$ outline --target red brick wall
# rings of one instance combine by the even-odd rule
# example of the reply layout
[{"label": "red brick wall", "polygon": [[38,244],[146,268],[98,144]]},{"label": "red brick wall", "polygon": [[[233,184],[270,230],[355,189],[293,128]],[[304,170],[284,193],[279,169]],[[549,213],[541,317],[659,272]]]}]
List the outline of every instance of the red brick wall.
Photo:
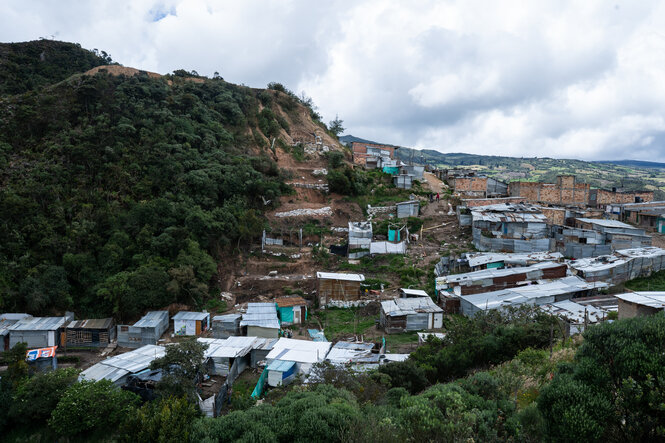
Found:
[{"label": "red brick wall", "polygon": [[654,193],[651,191],[619,192],[614,192],[601,189],[597,189],[597,205],[619,204],[628,203],[635,203],[635,197],[641,197],[643,202],[651,202],[654,198]]},{"label": "red brick wall", "polygon": [[509,194],[512,196],[519,196],[530,202],[539,202],[562,205],[570,204],[581,205],[587,205],[590,188],[589,184],[575,182],[575,176],[559,176],[556,183],[528,182],[511,182],[509,185]]}]

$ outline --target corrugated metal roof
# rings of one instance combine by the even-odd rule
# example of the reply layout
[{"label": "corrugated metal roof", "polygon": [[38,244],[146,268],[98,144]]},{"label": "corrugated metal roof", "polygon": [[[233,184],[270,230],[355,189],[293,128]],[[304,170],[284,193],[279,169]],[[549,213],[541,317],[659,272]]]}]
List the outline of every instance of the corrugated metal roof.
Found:
[{"label": "corrugated metal roof", "polygon": [[400,298],[381,302],[382,309],[387,316],[400,316],[420,313],[443,312],[443,309],[435,304],[430,297],[418,297],[414,298]]},{"label": "corrugated metal roof", "polygon": [[293,361],[290,361],[274,360],[268,365],[266,369],[269,371],[288,372],[297,363]]},{"label": "corrugated metal roof", "polygon": [[330,350],[326,358],[333,363],[341,364],[350,363],[378,363],[380,356],[378,353],[373,353],[371,352],[375,345],[371,343],[360,343],[338,342]]},{"label": "corrugated metal roof", "polygon": [[257,337],[249,337],[233,336],[226,339],[197,339],[203,343],[207,343],[209,346],[205,353],[205,357],[220,358],[232,358],[241,357],[247,355],[254,347]]},{"label": "corrugated metal roof", "polygon": [[25,318],[32,317],[30,314],[22,313],[2,313],[4,314],[0,314],[0,320],[10,320],[17,321]]},{"label": "corrugated metal roof", "polygon": [[429,295],[423,290],[416,289],[400,288],[400,291],[407,295],[421,297],[429,297]]},{"label": "corrugated metal roof", "polygon": [[274,360],[293,361],[301,363],[314,363],[324,360],[332,344],[329,342],[318,342],[292,339],[284,338],[280,338],[266,358],[268,360]]},{"label": "corrugated metal roof", "polygon": [[556,268],[566,265],[561,263],[547,262],[540,262],[527,267],[518,267],[498,269],[486,269],[467,273],[450,275],[437,278],[437,282],[450,283],[458,283],[488,278],[502,277],[519,274],[529,273],[533,271]]},{"label": "corrugated metal roof", "polygon": [[611,228],[639,229],[635,227],[617,220],[596,219],[588,218],[577,218],[577,220],[582,222],[610,228]]},{"label": "corrugated metal roof", "polygon": [[471,212],[473,221],[506,222],[533,223],[547,223],[547,217],[541,212],[539,207],[522,204],[494,204],[496,205],[480,206],[472,208]]},{"label": "corrugated metal roof", "polygon": [[276,329],[280,328],[279,320],[278,320],[276,307],[274,303],[248,303],[247,312],[243,316],[239,326],[255,326]]},{"label": "corrugated metal roof", "polygon": [[66,328],[69,329],[108,329],[112,326],[114,321],[113,318],[107,318],[103,319],[94,319],[76,320],[69,323]]},{"label": "corrugated metal roof", "polygon": [[301,297],[297,296],[291,297],[284,297],[276,298],[275,301],[278,307],[302,306],[306,305],[306,301]]},{"label": "corrugated metal roof", "polygon": [[172,320],[201,320],[199,321],[206,320],[210,314],[205,312],[195,312],[185,311],[181,311],[172,317]]},{"label": "corrugated metal roof", "polygon": [[364,275],[360,274],[339,273],[321,272],[317,272],[317,278],[320,279],[334,280],[353,281],[363,282],[365,279]]},{"label": "corrugated metal roof", "polygon": [[615,295],[616,298],[629,302],[633,303],[658,309],[665,309],[665,292],[652,292],[642,291],[640,292],[625,293],[623,294]]},{"label": "corrugated metal roof", "polygon": [[20,320],[10,327],[11,330],[20,331],[26,331],[30,330],[41,331],[53,331],[62,327],[66,321],[66,317],[28,317]]},{"label": "corrugated metal roof", "polygon": [[490,263],[500,262],[502,261],[507,264],[521,264],[525,265],[534,261],[556,261],[562,259],[563,255],[558,252],[535,252],[527,254],[517,253],[479,253],[467,254],[467,257],[470,267],[474,267]]},{"label": "corrugated metal roof", "polygon": [[540,308],[550,313],[566,319],[575,324],[583,324],[585,321],[585,311],[588,317],[589,323],[596,323],[602,320],[606,315],[606,311],[591,305],[585,306],[570,300],[566,300],[544,305]]},{"label": "corrugated metal roof", "polygon": [[157,326],[164,321],[168,322],[168,311],[151,311],[146,314],[132,326],[137,327],[142,327],[151,328]]},{"label": "corrugated metal roof", "polygon": [[149,367],[152,361],[165,355],[165,349],[163,346],[151,345],[146,345],[132,351],[114,356],[94,365],[81,373],[79,379],[93,380],[96,381],[104,379],[110,380],[114,382],[120,379],[127,374],[139,372]]},{"label": "corrugated metal roof", "polygon": [[212,321],[219,322],[233,322],[237,320],[238,319],[242,318],[242,314],[226,314],[224,315],[214,316]]}]

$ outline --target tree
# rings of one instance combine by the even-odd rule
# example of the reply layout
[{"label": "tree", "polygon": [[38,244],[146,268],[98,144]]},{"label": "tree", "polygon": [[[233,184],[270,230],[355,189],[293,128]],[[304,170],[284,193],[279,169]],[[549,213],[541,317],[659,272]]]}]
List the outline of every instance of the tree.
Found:
[{"label": "tree", "polygon": [[197,341],[194,337],[187,338],[177,344],[167,347],[165,356],[154,360],[151,364],[151,369],[161,369],[163,372],[163,376],[157,387],[159,393],[164,397],[174,396],[176,397],[189,396],[193,396],[196,387],[196,383],[199,376],[205,374],[204,355],[208,345]]},{"label": "tree", "polygon": [[14,400],[11,406],[10,413],[10,417],[15,421],[24,425],[29,423],[32,425],[46,424],[47,420],[68,388],[77,381],[78,374],[78,370],[71,368],[67,368],[44,373],[39,373],[28,379],[17,388],[14,394]]},{"label": "tree", "polygon": [[329,122],[329,129],[336,137],[340,135],[345,129],[343,126],[343,120],[339,119],[338,115],[336,115],[335,119]]},{"label": "tree", "polygon": [[108,437],[110,432],[120,428],[132,415],[136,414],[136,408],[140,399],[136,394],[120,389],[108,380],[103,380],[94,382],[85,380],[69,387],[53,411],[48,425],[60,436],[80,437],[85,436],[88,440],[103,436]]},{"label": "tree", "polygon": [[128,422],[123,440],[130,442],[140,441],[161,442],[170,442],[177,443],[190,441],[192,425],[195,419],[200,416],[194,404],[185,398],[167,397],[156,401],[144,404]]}]

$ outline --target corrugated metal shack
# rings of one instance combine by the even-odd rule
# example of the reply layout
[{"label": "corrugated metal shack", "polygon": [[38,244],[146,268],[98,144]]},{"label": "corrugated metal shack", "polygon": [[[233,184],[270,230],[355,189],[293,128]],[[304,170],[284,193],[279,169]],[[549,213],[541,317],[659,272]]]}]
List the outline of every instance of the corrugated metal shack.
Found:
[{"label": "corrugated metal shack", "polygon": [[360,274],[317,272],[317,295],[319,299],[319,303],[321,307],[332,306],[348,307],[353,305],[359,301],[361,297],[361,284],[365,279],[364,275]]},{"label": "corrugated metal shack", "polygon": [[[280,386],[288,376],[284,375],[293,370],[293,374],[302,374],[307,375],[310,371],[313,364],[325,360],[332,343],[328,342],[318,342],[284,338],[280,338],[266,358],[268,362],[268,384],[271,386]],[[290,364],[293,361],[294,365]]]},{"label": "corrugated metal shack", "polygon": [[599,231],[579,228],[573,228],[561,226],[552,226],[552,232],[556,242],[556,250],[561,252],[567,257],[576,259],[592,257],[603,255],[610,254],[612,250],[612,246],[607,243],[607,239],[605,234]]},{"label": "corrugated metal shack", "polygon": [[426,297],[430,297],[429,296],[424,290],[414,289],[404,288],[400,288],[399,291],[399,297],[402,298]]},{"label": "corrugated metal shack", "polygon": [[198,341],[209,345],[204,355],[207,367],[212,375],[228,376],[231,367],[235,362],[238,369],[238,374],[242,373],[251,363],[250,353],[257,337],[242,337],[237,336],[224,339],[219,339],[197,338]]},{"label": "corrugated metal shack", "polygon": [[416,298],[400,298],[381,302],[380,324],[387,333],[399,333],[409,331],[413,331],[442,328],[443,318],[443,309],[435,304],[430,297],[418,297]]},{"label": "corrugated metal shack", "polygon": [[288,297],[275,298],[275,302],[277,306],[278,316],[282,325],[301,324],[307,319],[307,303],[302,297],[296,296],[292,296]]},{"label": "corrugated metal shack", "polygon": [[614,254],[572,261],[568,264],[575,273],[589,282],[603,281],[615,285],[640,277],[646,277],[665,268],[665,249],[652,247],[617,250]]},{"label": "corrugated metal shack", "polygon": [[501,309],[511,306],[516,306],[524,304],[542,305],[570,299],[576,297],[583,297],[593,295],[600,289],[609,287],[606,283],[589,283],[575,276],[569,276],[564,278],[540,284],[534,284],[490,292],[459,297],[461,313],[468,316],[474,316],[477,312],[493,309]]},{"label": "corrugated metal shack", "polygon": [[606,318],[607,314],[605,310],[591,306],[585,306],[570,300],[561,301],[544,305],[541,308],[545,311],[562,319],[566,325],[566,336],[572,335],[584,332],[587,326],[601,322]]},{"label": "corrugated metal shack", "polygon": [[411,189],[412,187],[413,176],[411,175],[405,174],[401,174],[399,175],[393,176],[393,182],[396,187],[402,189]]},{"label": "corrugated metal shack", "polygon": [[240,324],[242,318],[242,314],[227,314],[213,317],[212,325],[213,333],[213,337],[218,339],[241,335]]},{"label": "corrugated metal shack", "polygon": [[250,355],[250,364],[253,369],[265,363],[267,356],[273,348],[276,343],[278,342],[278,338],[257,338],[254,343]]},{"label": "corrugated metal shack", "polygon": [[103,319],[90,319],[73,321],[68,324],[65,329],[66,342],[64,346],[68,348],[85,347],[105,347],[116,339],[116,327],[113,318],[105,318]]},{"label": "corrugated metal shack", "polygon": [[529,266],[541,262],[549,262],[547,261],[557,262],[563,260],[563,255],[558,252],[538,252],[526,254],[522,253],[492,253],[481,252],[477,253],[467,253],[465,256],[469,266],[473,270],[521,266]]},{"label": "corrugated metal shack", "polygon": [[4,314],[0,314],[0,351],[5,351],[10,349],[10,342],[9,337],[10,327],[19,321],[27,318],[31,318],[31,315],[23,313],[6,313]]},{"label": "corrugated metal shack", "polygon": [[420,203],[416,200],[412,200],[404,202],[400,202],[396,204],[396,210],[397,218],[402,218],[415,217],[419,216]]},{"label": "corrugated metal shack", "polygon": [[181,311],[172,317],[174,324],[174,331],[175,335],[190,336],[195,335],[199,335],[210,328],[210,314],[206,312],[195,312]]},{"label": "corrugated metal shack", "polygon": [[425,168],[424,166],[408,165],[404,165],[400,167],[400,173],[406,175],[410,175],[416,180],[422,180],[424,176],[424,172]]},{"label": "corrugated metal shack", "polygon": [[523,285],[527,282],[545,279],[551,279],[562,278],[566,276],[568,268],[566,264],[550,262],[541,262],[528,267],[519,267],[499,269],[489,269],[460,274],[455,274],[436,278],[436,290],[450,292],[456,295],[467,295],[494,291]]},{"label": "corrugated metal shack", "polygon": [[363,222],[349,222],[348,251],[348,256],[352,259],[356,259],[370,254],[370,247],[372,240],[373,233],[372,230],[372,225],[370,221],[365,221]]},{"label": "corrugated metal shack", "polygon": [[61,343],[61,332],[63,328],[68,321],[67,317],[26,317],[11,325],[9,331],[9,347],[13,348],[17,343],[26,342],[29,349],[36,348],[43,348],[53,346],[59,346]]},{"label": "corrugated metal shack", "polygon": [[378,368],[380,361],[381,349],[377,344],[371,343],[360,343],[339,341],[330,350],[326,358],[330,362],[335,365],[350,365],[353,370],[358,371],[365,371]]},{"label": "corrugated metal shack", "polygon": [[618,319],[631,318],[638,316],[648,316],[653,315],[661,311],[665,310],[665,292],[653,292],[641,291],[616,295],[618,302]]},{"label": "corrugated metal shack", "polygon": [[148,369],[153,360],[165,356],[165,347],[156,345],[146,345],[137,349],[121,354],[114,356],[94,365],[82,372],[79,376],[79,380],[85,380],[98,381],[104,379],[109,380],[119,386],[123,385],[126,381],[128,376]]},{"label": "corrugated metal shack", "polygon": [[499,204],[487,206],[477,207],[472,210],[472,234],[475,247],[482,251],[515,252],[529,252],[548,251],[553,249],[554,243],[551,238],[546,216],[536,207],[523,204]]},{"label": "corrugated metal shack", "polygon": [[278,319],[276,307],[274,303],[248,303],[247,311],[243,316],[240,325],[243,335],[267,338],[276,338],[279,336],[280,324]]},{"label": "corrugated metal shack", "polygon": [[646,235],[646,231],[616,220],[611,220],[584,218],[577,218],[575,221],[575,227],[579,228],[596,230],[605,234],[606,242],[612,246],[612,249],[625,249],[651,246],[652,240],[650,236]]},{"label": "corrugated metal shack", "polygon": [[141,347],[145,345],[156,344],[163,334],[168,329],[169,323],[169,315],[168,311],[151,311],[147,313],[138,321],[133,325],[117,325],[117,338],[118,346],[133,348]]}]

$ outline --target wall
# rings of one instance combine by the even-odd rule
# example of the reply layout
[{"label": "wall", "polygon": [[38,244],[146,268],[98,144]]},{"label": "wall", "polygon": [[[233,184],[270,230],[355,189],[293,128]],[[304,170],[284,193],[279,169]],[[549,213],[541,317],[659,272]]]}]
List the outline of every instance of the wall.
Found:
[{"label": "wall", "polygon": [[453,182],[454,192],[464,196],[481,197],[485,197],[487,192],[487,177],[454,177]]},{"label": "wall", "polygon": [[617,298],[618,302],[618,318],[621,319],[628,318],[632,318],[638,316],[647,316],[652,315],[658,312],[659,310],[655,308],[650,307],[641,305],[636,303],[628,302]]},{"label": "wall", "polygon": [[320,306],[326,306],[333,300],[354,301],[360,299],[360,282],[356,281],[335,280],[325,279],[318,279],[318,289],[317,293],[319,298]]},{"label": "wall", "polygon": [[462,205],[471,208],[481,206],[496,205],[494,204],[518,203],[524,201],[524,199],[520,197],[505,197],[503,198],[482,198],[466,199],[462,199]]},{"label": "wall", "polygon": [[565,225],[566,211],[562,208],[557,208],[541,207],[541,212],[547,217],[549,224],[560,225]]},{"label": "wall", "polygon": [[589,200],[590,188],[589,184],[577,182],[575,176],[569,175],[563,175],[557,177],[556,183],[529,182],[511,182],[508,189],[509,195],[515,197],[519,196],[530,202],[538,202],[561,205],[587,205]]},{"label": "wall", "polygon": [[599,189],[595,191],[597,196],[596,199],[596,206],[603,206],[611,204],[618,204],[635,203],[635,197],[641,197],[643,202],[652,202],[654,198],[654,194],[653,191],[615,192],[609,190]]}]

